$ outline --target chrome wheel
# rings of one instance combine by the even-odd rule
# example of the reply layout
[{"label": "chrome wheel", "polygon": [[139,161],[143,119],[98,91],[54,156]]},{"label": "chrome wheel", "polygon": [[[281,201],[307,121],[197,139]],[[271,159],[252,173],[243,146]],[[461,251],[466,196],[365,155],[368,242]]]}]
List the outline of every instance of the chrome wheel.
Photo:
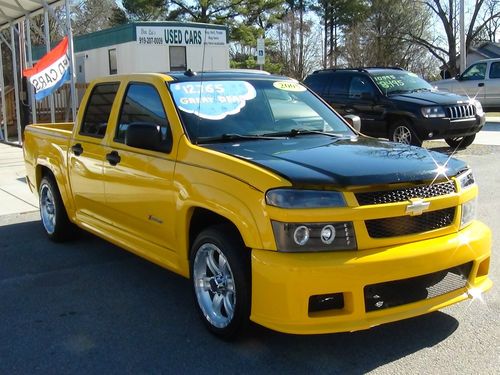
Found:
[{"label": "chrome wheel", "polygon": [[411,143],[412,145],[412,134],[411,130],[407,127],[403,125],[400,125],[395,128],[393,132],[393,141],[396,142],[410,145]]},{"label": "chrome wheel", "polygon": [[236,305],[236,291],[233,273],[226,257],[216,245],[211,243],[205,243],[201,245],[196,253],[193,266],[193,279],[195,292],[198,303],[205,317],[210,324],[218,328],[224,328],[228,326],[233,319]]},{"label": "chrome wheel", "polygon": [[50,188],[47,184],[43,184],[40,189],[40,212],[43,225],[47,233],[50,235],[54,233],[56,224],[56,208],[53,194]]}]

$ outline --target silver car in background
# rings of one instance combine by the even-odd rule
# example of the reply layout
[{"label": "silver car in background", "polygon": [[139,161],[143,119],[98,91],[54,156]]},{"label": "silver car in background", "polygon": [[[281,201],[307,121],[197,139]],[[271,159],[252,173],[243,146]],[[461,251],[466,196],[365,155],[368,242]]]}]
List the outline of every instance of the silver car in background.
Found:
[{"label": "silver car in background", "polygon": [[431,82],[432,85],[437,87],[441,91],[446,91],[462,95],[466,95],[470,98],[474,98],[480,101],[483,107],[490,108],[500,109],[500,57],[493,59],[488,59],[477,61],[472,64],[460,75],[455,78]]}]

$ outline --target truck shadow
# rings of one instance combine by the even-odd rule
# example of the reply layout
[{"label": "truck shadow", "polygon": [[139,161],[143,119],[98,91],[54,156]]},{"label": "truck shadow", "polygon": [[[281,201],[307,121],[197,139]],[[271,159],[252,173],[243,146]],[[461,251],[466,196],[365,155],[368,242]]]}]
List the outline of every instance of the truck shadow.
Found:
[{"label": "truck shadow", "polygon": [[0,226],[0,314],[2,321],[0,328],[0,373],[11,373],[14,369],[20,373],[28,373],[36,367],[38,372],[105,373],[203,373],[205,368],[208,373],[364,373],[426,348],[433,347],[450,336],[458,328],[458,321],[449,315],[439,312],[359,332],[311,336],[283,335],[253,324],[241,338],[233,342],[224,342],[209,334],[196,312],[189,281],[86,233],[82,233],[77,240],[58,245],[47,240],[38,221]]}]

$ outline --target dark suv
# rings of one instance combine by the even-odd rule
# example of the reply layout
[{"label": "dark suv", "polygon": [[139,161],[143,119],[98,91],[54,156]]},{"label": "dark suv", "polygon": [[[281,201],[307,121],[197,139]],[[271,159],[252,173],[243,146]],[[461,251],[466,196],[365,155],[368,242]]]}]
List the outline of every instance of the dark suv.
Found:
[{"label": "dark suv", "polygon": [[360,68],[358,69],[329,69],[316,71],[305,79],[304,83],[321,97],[342,115],[358,115],[361,119],[361,131],[365,134],[376,137],[384,137],[396,142],[417,145],[428,139],[444,139],[452,147],[468,147],[473,141],[476,134],[485,124],[485,115],[479,101],[455,94],[437,91],[428,83],[415,74],[399,68]]}]

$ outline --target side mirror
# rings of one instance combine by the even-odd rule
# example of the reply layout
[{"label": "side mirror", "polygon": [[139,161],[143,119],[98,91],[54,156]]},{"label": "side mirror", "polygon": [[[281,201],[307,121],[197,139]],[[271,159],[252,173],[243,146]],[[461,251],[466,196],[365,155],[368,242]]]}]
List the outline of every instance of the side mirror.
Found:
[{"label": "side mirror", "polygon": [[160,151],[160,134],[156,125],[148,123],[136,123],[134,124],[129,124],[126,131],[125,138],[125,144],[132,147],[156,151]]},{"label": "side mirror", "polygon": [[348,115],[344,116],[344,118],[357,132],[361,132],[361,120],[359,116],[355,115]]},{"label": "side mirror", "polygon": [[457,81],[461,81],[462,79],[462,77],[460,73],[456,75],[455,78]]}]

